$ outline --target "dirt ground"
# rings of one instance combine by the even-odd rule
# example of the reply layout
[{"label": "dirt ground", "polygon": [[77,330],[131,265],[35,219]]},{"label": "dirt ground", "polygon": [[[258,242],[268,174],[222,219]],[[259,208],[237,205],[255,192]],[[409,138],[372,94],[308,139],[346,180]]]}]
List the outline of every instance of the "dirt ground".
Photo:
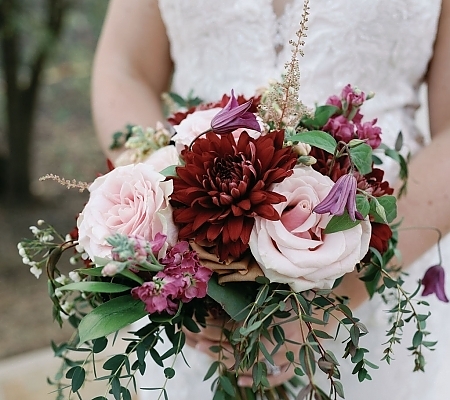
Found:
[{"label": "dirt ground", "polygon": [[[29,267],[23,264],[18,254],[16,246],[21,239],[26,237],[31,238],[29,225],[36,225],[37,219],[43,219],[57,228],[60,233],[67,234],[75,224],[75,217],[82,208],[87,199],[88,193],[79,193],[76,189],[68,190],[51,181],[39,182],[38,177],[51,172],[65,177],[91,181],[98,172],[107,170],[99,165],[104,163],[90,124],[88,121],[85,127],[74,128],[74,132],[66,131],[64,134],[67,139],[78,135],[75,144],[69,139],[64,146],[60,142],[64,137],[55,137],[59,130],[50,133],[40,126],[38,137],[38,143],[44,135],[47,148],[56,150],[55,152],[43,151],[48,157],[37,157],[34,173],[34,190],[38,199],[30,206],[16,206],[0,204],[0,339],[0,359],[31,350],[48,346],[51,340],[59,341],[69,337],[72,329],[60,329],[57,323],[52,321],[52,304],[47,295],[47,285],[45,273],[37,280],[29,271]],[[91,170],[92,176],[86,180],[86,172],[77,174],[77,165],[86,165],[85,170]]]}]

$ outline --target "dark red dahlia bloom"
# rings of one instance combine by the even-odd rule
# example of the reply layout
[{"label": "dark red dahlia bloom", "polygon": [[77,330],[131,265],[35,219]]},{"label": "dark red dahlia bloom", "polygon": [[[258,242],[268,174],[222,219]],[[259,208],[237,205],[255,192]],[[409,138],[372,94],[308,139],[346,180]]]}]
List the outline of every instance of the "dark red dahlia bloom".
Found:
[{"label": "dark red dahlia bloom", "polygon": [[389,225],[375,222],[371,221],[372,231],[369,246],[374,248],[378,250],[381,254],[385,253],[388,248],[388,244],[389,240],[392,236],[392,231]]},{"label": "dark red dahlia bloom", "polygon": [[284,131],[277,131],[254,140],[245,131],[241,134],[237,143],[232,135],[218,136],[212,132],[194,142],[191,150],[186,149],[181,153],[186,165],[177,168],[177,176],[173,178],[174,188],[171,200],[174,210],[173,215],[175,223],[181,226],[179,233],[180,240],[193,239],[197,242],[216,246],[216,254],[223,262],[230,257],[236,258],[241,256],[247,248],[255,216],[259,216],[271,220],[278,220],[280,216],[272,205],[285,201],[285,197],[270,190],[272,184],[280,182],[292,174],[292,169],[296,162],[296,156],[290,147],[283,148]]},{"label": "dark red dahlia bloom", "polygon": [[338,158],[334,160],[333,155],[321,149],[314,147],[312,147],[309,155],[315,158],[318,161],[312,165],[312,168],[321,173],[328,176],[335,182],[342,176],[349,173],[351,169],[351,164],[349,160],[348,156],[343,156]]},{"label": "dark red dahlia bloom", "polygon": [[359,174],[356,174],[358,182],[358,188],[365,191],[371,195],[375,197],[379,197],[385,195],[389,195],[393,194],[394,190],[387,181],[383,181],[384,175],[384,171],[378,168],[373,168],[371,172],[363,176]]}]

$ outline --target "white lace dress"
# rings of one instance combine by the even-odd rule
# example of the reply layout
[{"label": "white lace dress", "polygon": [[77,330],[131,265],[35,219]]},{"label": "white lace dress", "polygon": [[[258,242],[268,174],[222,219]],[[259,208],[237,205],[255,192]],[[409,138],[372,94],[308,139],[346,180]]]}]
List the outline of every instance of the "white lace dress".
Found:
[{"label": "white lace dress", "polygon": [[[378,117],[378,123],[383,129],[383,140],[392,146],[398,132],[402,130],[408,148],[415,154],[427,141],[427,137],[416,126],[415,113],[419,105],[418,91],[423,79],[432,51],[440,9],[440,0],[312,0],[304,56],[300,61],[301,79],[300,97],[308,105],[324,101],[330,94],[337,94],[349,82],[366,92],[373,91],[377,96],[364,105],[363,113],[367,118]],[[202,0],[159,0],[160,8],[171,43],[171,54],[176,66],[173,84],[174,91],[186,96],[190,91],[206,100],[216,100],[233,88],[235,92],[250,95],[273,78],[278,79],[290,54],[289,39],[294,38],[302,12],[303,0],[284,1],[278,15],[271,0],[230,0],[224,1]],[[343,363],[341,369],[346,399],[440,400],[450,398],[448,391],[444,384],[450,373],[450,365],[445,358],[450,356],[450,306],[429,297],[433,316],[428,323],[434,339],[439,340],[438,351],[427,353],[426,373],[412,373],[414,359],[404,350],[412,341],[410,329],[405,331],[403,344],[396,347],[395,360],[390,367],[380,361],[387,327],[387,315],[383,310],[383,304],[373,301],[363,305],[355,313],[367,326],[371,333],[362,341],[371,351],[369,359],[381,368],[370,372],[374,380],[361,383],[351,373],[353,366]],[[177,375],[168,385],[169,395],[172,400],[211,400],[210,383],[201,381],[211,360],[194,350],[188,349],[185,354],[192,368],[184,367],[181,359],[177,366]],[[412,288],[428,267],[437,262],[437,251],[432,249],[410,268],[410,281],[406,287]],[[147,375],[141,386],[156,387],[163,381],[161,369],[149,367]],[[443,242],[444,262],[450,267],[450,240]],[[157,399],[155,392],[142,392],[140,399]],[[447,294],[450,289],[447,281]]]}]

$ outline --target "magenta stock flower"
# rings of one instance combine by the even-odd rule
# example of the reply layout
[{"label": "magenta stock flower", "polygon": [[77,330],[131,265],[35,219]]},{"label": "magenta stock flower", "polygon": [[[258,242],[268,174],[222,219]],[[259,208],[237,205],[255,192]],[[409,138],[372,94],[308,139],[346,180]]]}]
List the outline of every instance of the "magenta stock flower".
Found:
[{"label": "magenta stock flower", "polygon": [[375,150],[381,143],[381,128],[375,125],[378,119],[374,119],[371,121],[369,121],[362,124],[357,124],[357,134],[359,138],[363,140],[367,140],[367,144],[371,146]]},{"label": "magenta stock flower", "polygon": [[176,283],[176,280],[170,277],[165,277],[161,279],[157,278],[149,282],[145,282],[140,286],[132,289],[131,293],[134,298],[139,299],[144,302],[146,306],[146,310],[149,314],[165,312],[171,315],[175,314],[178,308],[178,302],[175,302],[174,299],[178,292],[178,287]]},{"label": "magenta stock flower", "polygon": [[173,248],[169,250],[164,258],[159,261],[165,266],[163,270],[159,272],[154,276],[152,281],[144,282],[141,286],[133,288],[131,292],[132,296],[143,301],[146,305],[146,311],[151,314],[165,312],[172,315],[176,313],[180,302],[186,303],[190,301],[194,298],[202,298],[206,296],[208,282],[213,272],[201,264],[198,255],[195,251],[190,251],[188,242],[183,241],[177,243]]},{"label": "magenta stock flower", "polygon": [[260,132],[261,129],[255,115],[247,110],[252,106],[252,99],[240,105],[234,95],[234,91],[232,89],[230,99],[226,105],[218,114],[214,116],[211,122],[211,127],[214,132],[219,135],[231,133],[233,131],[240,128],[251,129]]},{"label": "magenta stock flower", "polygon": [[428,296],[434,292],[439,300],[445,302],[449,302],[445,292],[445,272],[444,268],[440,265],[434,265],[426,271],[422,280],[422,284],[424,287],[422,294],[422,296]]},{"label": "magenta stock flower", "polygon": [[353,174],[344,174],[337,180],[328,194],[312,211],[320,214],[331,213],[329,214],[339,216],[344,213],[346,208],[352,221],[359,220],[364,220],[364,217],[356,210],[356,197],[357,181]]}]

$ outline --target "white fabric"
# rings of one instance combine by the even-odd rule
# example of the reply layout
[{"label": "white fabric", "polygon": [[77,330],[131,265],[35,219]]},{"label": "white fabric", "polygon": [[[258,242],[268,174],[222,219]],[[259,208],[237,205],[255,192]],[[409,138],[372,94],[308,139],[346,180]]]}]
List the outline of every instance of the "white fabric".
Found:
[{"label": "white fabric", "polygon": [[[383,129],[383,140],[392,145],[398,132],[402,130],[406,144],[414,153],[429,139],[416,127],[415,112],[419,105],[418,94],[432,51],[441,4],[439,0],[312,0],[304,57],[300,59],[301,82],[300,96],[306,104],[313,105],[340,91],[348,82],[364,91],[377,93],[375,98],[367,102],[362,110],[366,118],[377,118]],[[271,0],[231,0],[223,1],[201,0],[158,0],[171,44],[171,54],[176,66],[172,90],[186,96],[191,91],[205,100],[216,100],[233,88],[235,92],[249,95],[272,79],[278,79],[290,54],[289,39],[294,39],[302,13],[303,0],[286,0],[274,7]],[[432,316],[428,323],[434,338],[440,341],[437,352],[426,352],[427,364],[425,373],[412,373],[413,359],[404,348],[410,345],[412,337],[409,331],[405,332],[403,344],[395,348],[395,360],[390,367],[380,361],[387,327],[387,315],[382,304],[374,301],[363,305],[355,313],[367,326],[371,333],[361,341],[372,350],[368,359],[380,365],[380,370],[371,371],[373,381],[360,384],[355,376],[351,376],[352,365],[341,367],[347,400],[359,399],[436,400],[446,398],[444,382],[450,372],[449,364],[445,362],[445,356],[450,356],[450,318],[445,318],[450,312],[450,306],[430,298]],[[178,363],[177,375],[169,384],[169,397],[176,400],[194,399],[211,400],[210,382],[201,383],[210,361],[204,355],[190,349],[185,353],[192,368],[182,368],[183,362]],[[437,251],[433,248],[409,269],[410,277],[406,287],[413,291],[416,281],[430,265],[437,263]],[[144,385],[154,387],[160,385],[162,372],[149,364],[149,371]],[[450,247],[447,239],[442,246],[446,263],[450,267]],[[139,397],[146,400],[158,398],[153,391]],[[450,293],[450,285],[447,281],[447,293]]]}]

